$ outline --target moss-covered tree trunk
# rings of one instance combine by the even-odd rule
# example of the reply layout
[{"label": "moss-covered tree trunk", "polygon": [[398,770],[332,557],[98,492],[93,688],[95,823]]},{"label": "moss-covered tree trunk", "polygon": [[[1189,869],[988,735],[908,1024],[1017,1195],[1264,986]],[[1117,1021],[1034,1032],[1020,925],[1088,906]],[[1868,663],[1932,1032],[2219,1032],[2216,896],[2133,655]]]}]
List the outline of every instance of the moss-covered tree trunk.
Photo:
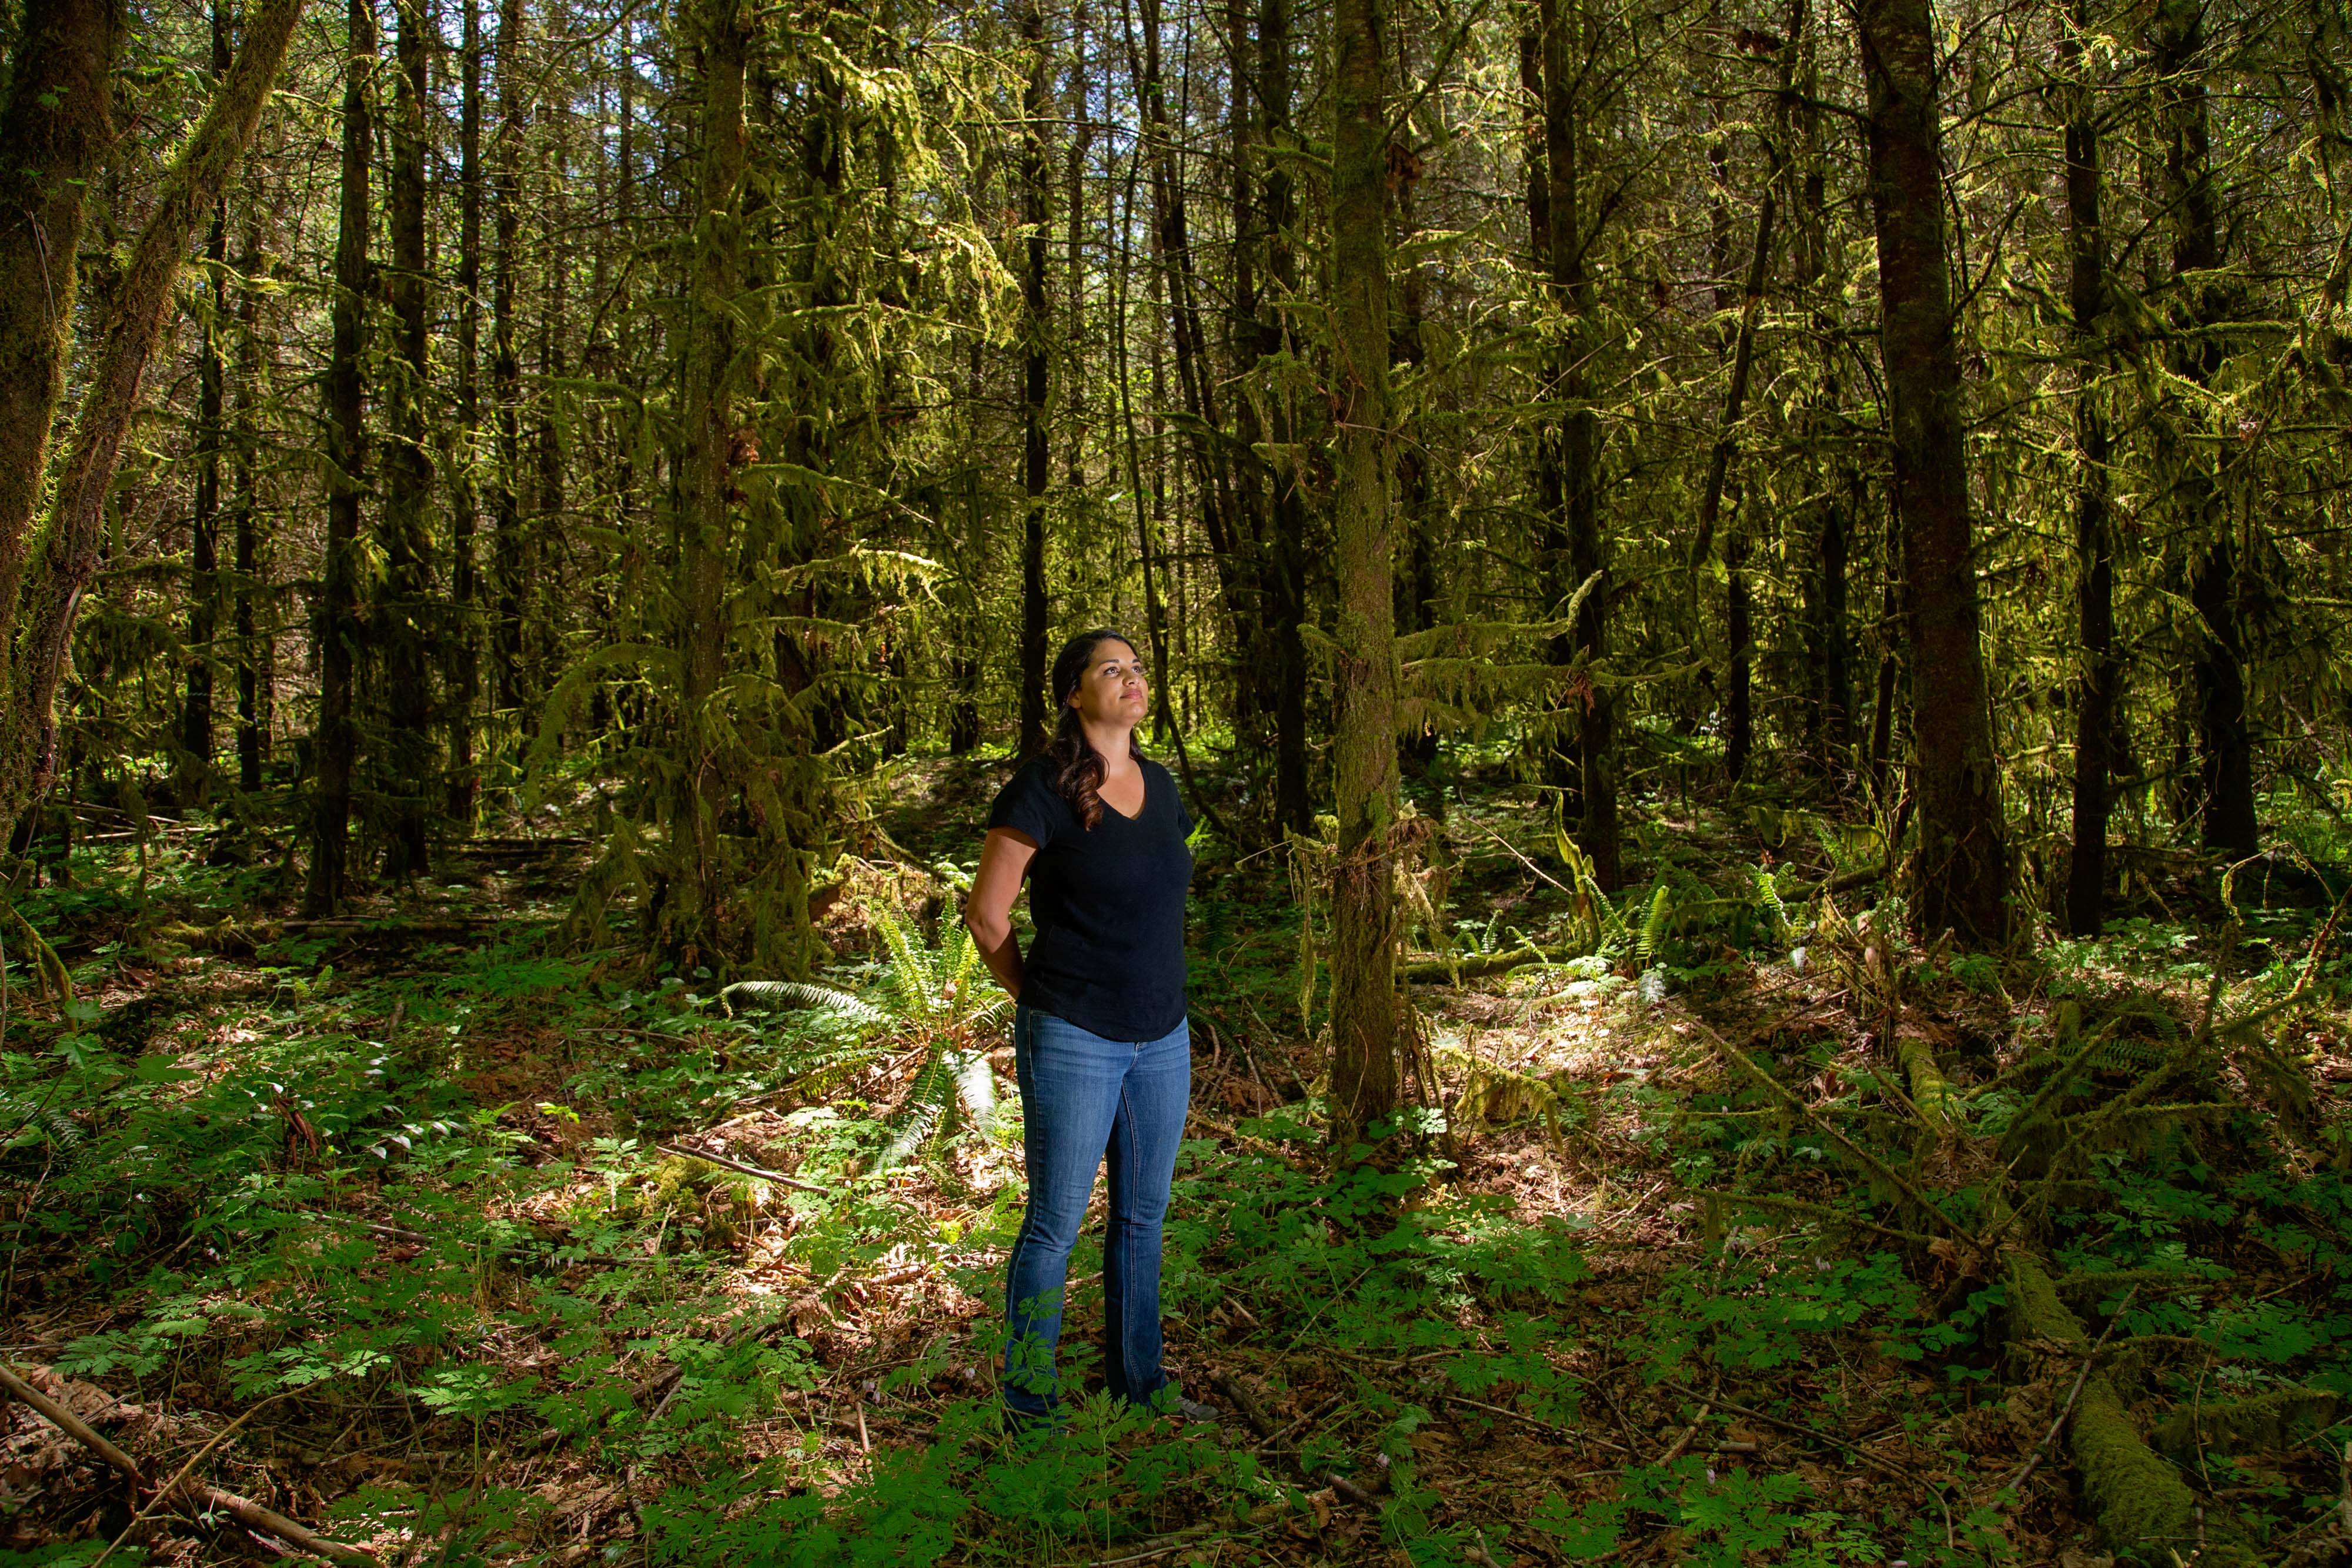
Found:
[{"label": "moss-covered tree trunk", "polygon": [[0,736],[0,821],[11,822],[47,787],[55,766],[54,697],[68,659],[80,602],[99,567],[105,503],[137,404],[141,380],[175,301],[174,285],[197,227],[216,205],[243,156],[300,13],[301,0],[269,0],[248,17],[246,45],[167,173],[120,277],[27,580],[13,646],[5,736]]},{"label": "moss-covered tree trunk", "polygon": [[1914,657],[1911,687],[1916,785],[1917,915],[1929,930],[1951,929],[1962,943],[1981,948],[2007,939],[2009,859],[1982,650],[1963,435],[1964,414],[1947,249],[1935,30],[1927,0],[1864,0],[1856,12],[1867,88],[1870,185],[1878,250],[1882,361],[1889,399],[1895,509],[1901,527],[1907,618]]},{"label": "moss-covered tree trunk", "polygon": [[1335,620],[1336,762],[1339,829],[1333,896],[1331,1037],[1331,1135],[1343,1157],[1369,1125],[1391,1118],[1399,1101],[1392,856],[1398,787],[1395,722],[1399,679],[1393,618],[1390,356],[1391,341],[1387,193],[1391,175],[1384,0],[1337,0],[1333,18],[1335,122],[1331,196],[1331,383],[1329,392],[1337,429],[1333,514],[1338,603]]},{"label": "moss-covered tree trunk", "polygon": [[720,823],[740,784],[724,760],[733,753],[722,687],[727,676],[728,607],[739,529],[736,470],[758,457],[738,388],[740,344],[734,310],[747,271],[743,212],[750,147],[745,118],[745,88],[754,23],[746,0],[707,0],[696,19],[701,110],[688,296],[680,326],[685,343],[680,382],[677,589],[680,722],[676,755],[685,775],[674,791],[668,824],[670,875],[664,914],[665,941],[691,962],[697,953],[717,956],[723,945],[716,925],[730,882]]},{"label": "moss-covered tree trunk", "polygon": [[19,14],[0,112],[0,631],[16,632],[34,528],[48,474],[52,437],[70,352],[86,193],[113,138],[111,77],[125,29],[122,7],[113,0],[29,0]]},{"label": "moss-covered tree trunk", "polygon": [[360,642],[358,543],[366,458],[364,354],[371,214],[372,75],[378,49],[372,0],[348,0],[339,212],[325,408],[329,467],[327,528],[317,629],[320,678],[314,758],[312,852],[303,907],[310,915],[332,915],[343,895],[348,869],[350,818],[356,749],[354,677]]}]

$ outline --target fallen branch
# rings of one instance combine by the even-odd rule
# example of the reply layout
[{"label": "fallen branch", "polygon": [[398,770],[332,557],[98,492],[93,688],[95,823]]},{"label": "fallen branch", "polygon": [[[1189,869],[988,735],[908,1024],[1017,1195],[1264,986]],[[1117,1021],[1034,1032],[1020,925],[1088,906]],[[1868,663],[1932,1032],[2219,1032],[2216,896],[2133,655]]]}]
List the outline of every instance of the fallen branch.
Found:
[{"label": "fallen branch", "polygon": [[1655,1463],[1661,1467],[1670,1464],[1685,1451],[1698,1433],[1702,1426],[1714,1410],[1716,1402],[1711,1395],[1703,1402],[1696,1416]]},{"label": "fallen branch", "polygon": [[1923,1233],[1887,1226],[1845,1213],[1828,1205],[1795,1198],[1764,1195],[1742,1194],[1705,1188],[1695,1189],[1697,1195],[1730,1206],[1748,1206],[1781,1210],[1814,1218],[1827,1223],[1863,1229],[1924,1248],[1933,1245],[1934,1239]]},{"label": "fallen branch", "polygon": [[[210,1510],[229,1515],[239,1522],[326,1561],[374,1568],[379,1560],[367,1551],[331,1541],[293,1520],[244,1498],[201,1482],[187,1489],[189,1494]],[[140,1491],[148,1486],[136,1462],[119,1448],[7,1367],[0,1365],[0,1387],[90,1450],[122,1475]]]},{"label": "fallen branch", "polygon": [[1555,958],[1531,944],[1506,951],[1475,954],[1456,958],[1418,958],[1401,962],[1396,968],[1400,982],[1424,983],[1435,980],[1480,977],[1526,967],[1567,961],[1564,957]]},{"label": "fallen branch", "polygon": [[2008,1489],[2021,1486],[2038,1466],[2073,1412],[2102,1349],[2137,1291],[2136,1285],[2126,1295],[2122,1304],[2103,1329],[2097,1340],[2085,1355],[2066,1400],[2047,1430],[2022,1464],[2005,1480],[1992,1490],[1992,1495]]},{"label": "fallen branch", "polygon": [[698,1160],[759,1179],[793,1188],[822,1195],[830,1195],[834,1189],[825,1186],[769,1170],[724,1156],[657,1142],[655,1146],[658,1151],[677,1157]]},{"label": "fallen branch", "polygon": [[[2067,1446],[2081,1480],[2080,1494],[2103,1545],[2119,1555],[2142,1552],[2151,1543],[2189,1539],[2198,1515],[2197,1500],[2176,1469],[2148,1448],[2108,1374],[2095,1366],[2096,1349],[2076,1315],[2063,1304],[2042,1265],[2022,1250],[2010,1253],[2007,1286],[2011,1340],[2017,1345],[2053,1341],[2084,1358],[2073,1405]],[[2215,1521],[2216,1545],[2237,1545],[2236,1531]],[[2241,1561],[2234,1556],[2208,1561]]]},{"label": "fallen branch", "polygon": [[1576,1431],[1519,1411],[1468,1398],[1457,1394],[1448,1393],[1436,1396],[1440,1402],[1456,1404],[1494,1415],[1515,1420],[1570,1441],[1585,1441],[1638,1458],[1632,1449],[1588,1431]]},{"label": "fallen branch", "polygon": [[[1916,1472],[1885,1459],[1852,1440],[1715,1396],[1711,1400],[1717,1407],[1842,1449],[1898,1479],[1927,1485]],[[1690,1387],[1671,1378],[1661,1380],[1658,1386],[1669,1388],[1696,1398],[1709,1398]]]},{"label": "fallen branch", "polygon": [[[1915,1184],[1847,1136],[1759,1065],[1738,1047],[1699,1019],[1692,1019],[1695,1025],[1714,1039],[1715,1046],[1789,1108],[1798,1112],[1874,1174],[1907,1197],[1934,1220],[1967,1241],[1974,1242],[1965,1228],[1943,1214]],[[1752,1033],[1750,1039],[1759,1037],[1780,1026],[1780,1020]]]},{"label": "fallen branch", "polygon": [[155,1494],[114,1538],[90,1566],[100,1568],[121,1549],[134,1530],[154,1513],[169,1497],[175,1493],[198,1465],[260,1410],[299,1391],[287,1388],[249,1406],[204,1445]]}]

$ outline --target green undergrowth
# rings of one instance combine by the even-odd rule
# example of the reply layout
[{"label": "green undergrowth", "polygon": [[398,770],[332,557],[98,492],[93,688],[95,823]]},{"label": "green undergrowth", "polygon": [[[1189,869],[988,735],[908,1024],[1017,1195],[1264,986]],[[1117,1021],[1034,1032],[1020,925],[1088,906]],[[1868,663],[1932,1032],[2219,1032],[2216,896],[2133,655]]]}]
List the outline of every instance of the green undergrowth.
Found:
[{"label": "green undergrowth", "polygon": [[[1517,1053],[1475,1097],[1464,1064],[1350,1176],[1328,1174],[1300,987],[1298,928],[1248,937],[1257,902],[1203,911],[1238,988],[1208,995],[1230,1067],[1180,1159],[1163,1283],[1174,1364],[1208,1398],[1212,1372],[1240,1377],[1282,1429],[1181,1427],[1083,1397],[1065,1434],[1008,1437],[994,1416],[995,1293],[1020,1208],[1017,1097],[988,1064],[1003,1040],[948,911],[892,913],[824,988],[735,987],[510,936],[431,947],[292,935],[242,956],[155,934],[227,919],[226,884],[184,883],[140,926],[100,894],[141,869],[119,852],[35,920],[76,966],[78,998],[30,1000],[36,976],[12,948],[13,1012],[0,1051],[0,1185],[7,1193],[0,1319],[56,1371],[162,1410],[256,1413],[234,1450],[331,1530],[417,1562],[773,1564],[1075,1563],[1166,1548],[1237,1561],[1581,1562],[1646,1551],[1686,1563],[2003,1563],[2088,1538],[2045,1481],[2004,1490],[2066,1396],[2051,1346],[2020,1343],[2003,1271],[1968,1242],[2031,1249],[2098,1350],[2100,1384],[2230,1538],[2280,1553],[2329,1516],[2352,1399],[2352,1152],[2331,1093],[2352,969],[2315,941],[2326,910],[2247,901],[2231,933],[2145,919],[2006,965],[1906,943],[1899,905],[1828,902],[1788,858],[1714,878],[1663,858],[1622,895],[1529,912],[1531,940],[1588,956],[1496,980],[1458,1013],[1450,989],[1417,993],[1448,1064]],[[1892,1019],[1932,1040],[1948,1083],[1934,1138],[1874,1034]],[[1090,1239],[1074,1259],[1066,1371],[1091,1386],[1101,1253]],[[86,1563],[96,1515],[22,1506],[11,1541]],[[1764,824],[1832,870],[1864,852],[1805,820]],[[789,1185],[664,1152],[709,1138]],[[1536,1060],[1544,1044],[1602,1024],[1618,1042],[1582,1058]],[[1456,922],[1461,952],[1497,949],[1510,921]],[[1778,1092],[1731,1068],[1716,1036],[1737,1037]],[[173,875],[160,851],[145,857],[151,895]]]}]

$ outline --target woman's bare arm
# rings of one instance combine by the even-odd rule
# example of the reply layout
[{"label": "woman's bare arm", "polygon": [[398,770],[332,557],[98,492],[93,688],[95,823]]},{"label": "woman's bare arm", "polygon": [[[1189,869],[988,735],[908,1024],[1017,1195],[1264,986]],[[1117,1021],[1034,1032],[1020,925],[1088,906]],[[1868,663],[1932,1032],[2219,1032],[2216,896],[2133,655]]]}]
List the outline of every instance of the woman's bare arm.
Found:
[{"label": "woman's bare arm", "polygon": [[1012,928],[1012,908],[1037,845],[1027,835],[1002,826],[989,831],[964,912],[964,922],[973,936],[983,961],[1011,997],[1018,1001],[1024,983],[1023,959]]}]

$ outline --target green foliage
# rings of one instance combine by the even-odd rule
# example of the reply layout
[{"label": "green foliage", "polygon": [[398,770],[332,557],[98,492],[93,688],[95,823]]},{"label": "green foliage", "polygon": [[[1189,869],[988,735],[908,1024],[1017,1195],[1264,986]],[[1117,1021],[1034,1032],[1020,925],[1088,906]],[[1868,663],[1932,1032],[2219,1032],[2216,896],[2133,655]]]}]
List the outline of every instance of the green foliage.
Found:
[{"label": "green foliage", "polygon": [[1528,1521],[1567,1561],[1575,1562],[1616,1555],[1632,1520],[1647,1517],[1677,1526],[1686,1532],[1682,1563],[1727,1568],[1759,1560],[1817,1568],[1884,1561],[1874,1531],[1839,1513],[1804,1508],[1808,1489],[1795,1474],[1758,1475],[1738,1468],[1717,1473],[1700,1457],[1685,1456],[1664,1466],[1635,1466],[1622,1472],[1617,1498],[1572,1507],[1553,1492]]}]

